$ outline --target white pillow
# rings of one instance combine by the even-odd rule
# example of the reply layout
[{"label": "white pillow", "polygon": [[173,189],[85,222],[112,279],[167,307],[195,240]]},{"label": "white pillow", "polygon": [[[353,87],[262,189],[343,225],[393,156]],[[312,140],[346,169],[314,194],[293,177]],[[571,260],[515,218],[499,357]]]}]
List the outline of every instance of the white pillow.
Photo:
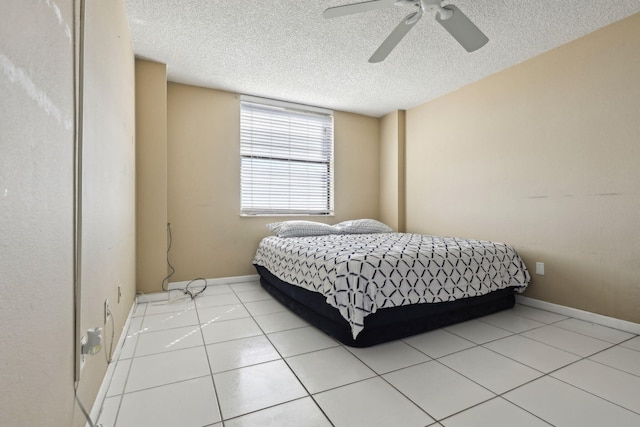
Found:
[{"label": "white pillow", "polygon": [[312,221],[294,220],[267,224],[267,228],[277,236],[282,238],[293,237],[300,237],[338,234],[338,231],[333,226],[326,224]]},{"label": "white pillow", "polygon": [[355,220],[351,220],[342,222],[333,226],[342,234],[360,234],[383,233],[394,232],[391,228],[385,224],[376,220],[370,219],[359,219]]}]

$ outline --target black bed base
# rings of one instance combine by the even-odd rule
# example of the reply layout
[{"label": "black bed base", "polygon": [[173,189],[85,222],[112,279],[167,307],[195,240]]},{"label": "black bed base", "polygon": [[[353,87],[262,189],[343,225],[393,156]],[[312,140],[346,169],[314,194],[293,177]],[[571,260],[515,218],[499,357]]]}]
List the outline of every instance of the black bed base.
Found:
[{"label": "black bed base", "polygon": [[264,267],[256,265],[262,287],[275,298],[299,316],[319,329],[346,345],[354,347],[366,347],[420,333],[482,316],[513,307],[515,303],[513,287],[499,290],[486,295],[441,303],[428,303],[380,309],[376,312],[365,317],[365,328],[353,339],[349,323],[342,317],[337,309],[327,304],[324,295],[282,282]]}]

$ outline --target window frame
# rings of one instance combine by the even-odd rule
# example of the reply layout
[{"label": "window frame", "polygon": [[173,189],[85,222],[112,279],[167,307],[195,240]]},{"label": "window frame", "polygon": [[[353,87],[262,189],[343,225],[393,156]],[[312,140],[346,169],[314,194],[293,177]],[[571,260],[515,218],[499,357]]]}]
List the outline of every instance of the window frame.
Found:
[{"label": "window frame", "polygon": [[[333,110],[282,101],[245,95],[240,95],[240,215],[246,217],[269,216],[335,216],[334,201],[334,169],[334,140],[335,132]],[[246,199],[251,194],[259,194],[258,190],[244,188],[254,184],[245,174],[251,174],[251,166],[245,167],[247,159],[252,166],[262,160],[263,164],[285,161],[290,163],[287,167],[273,169],[276,171],[267,178],[274,181],[280,178],[284,181],[280,187],[277,183],[268,185],[269,188],[283,189],[288,190],[302,190],[310,187],[292,185],[294,177],[283,178],[283,171],[299,170],[304,164],[313,165],[323,165],[325,168],[316,168],[315,177],[314,183],[319,184],[322,191],[320,196],[312,197],[317,204],[298,207],[294,207],[296,199],[290,195],[282,196],[286,202],[279,206],[256,206],[255,204],[245,205]],[[288,122],[275,117],[290,112],[292,118],[297,121],[306,116],[310,118],[309,122],[314,124],[314,131],[321,130],[325,135],[316,137],[318,145],[307,153],[310,157],[304,157],[304,150],[298,142],[291,142],[301,135],[294,131],[280,140],[281,144],[274,145],[274,151],[282,152],[284,146],[289,147],[289,157],[254,154],[254,147],[261,145],[252,139],[245,141],[245,134],[255,134],[255,127],[251,126],[248,133],[244,123],[245,115],[245,104],[252,104],[264,114],[268,114],[268,110],[274,111],[275,126]],[[271,139],[276,132],[272,129],[264,129],[265,133],[260,135],[266,139]],[[263,199],[264,203],[278,202],[277,196],[266,195]],[[312,168],[306,168],[306,175],[314,175]],[[268,175],[266,168],[259,170]],[[316,157],[322,152],[320,160]],[[312,122],[321,122],[322,126]],[[295,151],[298,156],[290,154]],[[316,158],[312,158],[312,150]],[[330,130],[329,136],[325,133]],[[326,172],[321,170],[327,168]]]}]

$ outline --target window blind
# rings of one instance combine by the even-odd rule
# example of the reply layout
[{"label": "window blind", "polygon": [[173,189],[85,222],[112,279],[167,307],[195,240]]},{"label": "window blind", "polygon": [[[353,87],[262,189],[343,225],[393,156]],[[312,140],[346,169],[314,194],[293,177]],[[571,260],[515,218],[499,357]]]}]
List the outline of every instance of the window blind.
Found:
[{"label": "window blind", "polygon": [[333,118],[331,112],[327,113],[307,110],[278,102],[274,103],[250,101],[243,98],[241,104],[241,215],[326,215],[333,214]]}]

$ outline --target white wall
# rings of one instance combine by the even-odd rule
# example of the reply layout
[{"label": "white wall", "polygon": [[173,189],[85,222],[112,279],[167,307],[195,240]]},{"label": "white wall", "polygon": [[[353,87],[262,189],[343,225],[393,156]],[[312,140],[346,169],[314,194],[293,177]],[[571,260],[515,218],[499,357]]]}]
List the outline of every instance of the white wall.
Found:
[{"label": "white wall", "polygon": [[[76,350],[74,311],[74,176],[76,140],[74,58],[78,45],[75,33],[80,0],[1,0],[0,10],[0,426],[84,426],[85,420],[74,400],[74,369]],[[122,0],[88,0],[87,7],[85,97],[82,101],[85,113],[83,152],[82,314],[78,320],[82,330],[96,326],[105,326],[105,352],[110,343],[111,324],[104,325],[102,304],[107,297],[111,300],[117,342],[135,295],[135,203],[134,60]],[[79,396],[89,410],[92,405],[106,370],[104,353],[88,358],[79,383]],[[118,304],[118,285],[123,293]]]},{"label": "white wall", "polygon": [[71,0],[44,1],[2,0],[0,7],[0,390],[0,426],[70,426],[73,416],[74,331],[73,312],[73,197],[74,155],[73,4]]}]

